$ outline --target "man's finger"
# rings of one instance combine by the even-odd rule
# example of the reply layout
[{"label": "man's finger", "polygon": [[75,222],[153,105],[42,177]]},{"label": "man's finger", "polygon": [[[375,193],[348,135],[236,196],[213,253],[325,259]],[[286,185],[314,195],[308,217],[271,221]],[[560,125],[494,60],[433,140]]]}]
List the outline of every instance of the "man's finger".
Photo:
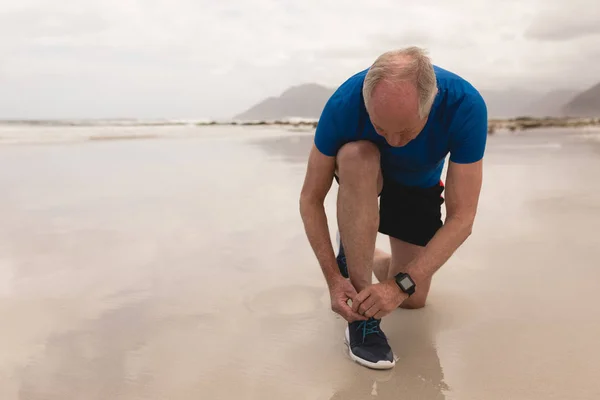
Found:
[{"label": "man's finger", "polygon": [[382,310],[380,310],[372,317],[375,319],[381,319],[388,314]]},{"label": "man's finger", "polygon": [[361,312],[361,314],[368,318],[372,318],[381,310],[381,306],[375,302],[372,303],[374,304],[370,307],[366,307],[366,308],[365,312]]},{"label": "man's finger", "polygon": [[367,318],[355,312],[345,303],[342,306],[341,313],[342,317],[348,321],[348,322],[352,322],[358,320],[367,320]]},{"label": "man's finger", "polygon": [[358,293],[357,296],[353,299],[352,304],[352,308],[354,312],[358,312],[358,310],[360,306],[371,294],[369,288],[367,288]]},{"label": "man's finger", "polygon": [[365,312],[371,308],[375,303],[376,302],[374,297],[370,295],[365,301],[361,303],[357,311],[360,315],[365,315]]},{"label": "man's finger", "polygon": [[372,307],[371,307],[363,313],[362,313],[365,317],[370,318],[374,317],[373,318],[381,313],[381,309],[379,305],[375,304],[374,303]]}]

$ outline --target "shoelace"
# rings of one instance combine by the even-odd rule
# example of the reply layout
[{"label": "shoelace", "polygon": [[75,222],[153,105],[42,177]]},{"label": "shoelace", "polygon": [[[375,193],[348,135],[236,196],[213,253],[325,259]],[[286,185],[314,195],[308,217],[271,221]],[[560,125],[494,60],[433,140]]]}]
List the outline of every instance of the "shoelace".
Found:
[{"label": "shoelace", "polygon": [[379,329],[379,321],[375,320],[368,320],[362,322],[358,325],[357,330],[358,330],[362,329],[363,337],[363,343],[364,343],[366,336],[370,334],[376,334],[380,332]]}]

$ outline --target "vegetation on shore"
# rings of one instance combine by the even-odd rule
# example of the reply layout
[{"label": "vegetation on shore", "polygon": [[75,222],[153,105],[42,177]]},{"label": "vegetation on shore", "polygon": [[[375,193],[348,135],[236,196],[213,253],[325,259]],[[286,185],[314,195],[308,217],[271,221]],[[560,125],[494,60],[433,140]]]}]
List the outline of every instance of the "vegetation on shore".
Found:
[{"label": "vegetation on shore", "polygon": [[270,121],[266,120],[258,120],[256,121],[238,121],[218,122],[214,121],[208,122],[201,122],[196,124],[199,126],[222,125],[241,126],[284,126],[305,127],[309,127],[316,128],[318,121],[316,120],[303,120],[299,121],[277,120]]},{"label": "vegetation on shore", "polygon": [[591,126],[600,126],[600,118],[571,118],[567,117],[563,118],[548,117],[544,118],[522,117],[518,117],[513,119],[490,119],[488,125],[488,133],[492,134],[499,130],[519,131],[540,128],[575,128]]},{"label": "vegetation on shore", "polygon": [[[600,126],[600,118],[571,118],[567,117],[563,118],[549,117],[544,118],[524,117],[519,117],[511,119],[490,119],[488,125],[488,133],[492,134],[500,130],[519,131],[540,128],[574,128],[590,126]],[[318,120],[275,120],[271,121],[265,120],[254,121],[206,122],[197,123],[198,126],[215,125],[252,126],[287,126],[316,128]]]}]

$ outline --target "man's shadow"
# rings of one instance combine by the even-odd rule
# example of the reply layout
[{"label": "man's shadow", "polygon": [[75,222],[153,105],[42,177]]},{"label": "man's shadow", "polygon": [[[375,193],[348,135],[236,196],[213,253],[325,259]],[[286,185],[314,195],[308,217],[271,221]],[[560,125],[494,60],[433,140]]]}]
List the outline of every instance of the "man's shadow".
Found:
[{"label": "man's shadow", "polygon": [[386,334],[397,358],[395,367],[391,370],[383,371],[371,370],[357,364],[353,369],[354,373],[347,378],[340,388],[337,388],[330,400],[337,400],[392,399],[396,400],[400,398],[441,400],[446,398],[445,393],[449,391],[449,387],[444,381],[444,376],[438,355],[435,340],[435,334],[438,330],[440,321],[439,312],[433,305],[420,310],[399,310],[383,320],[381,327]]}]

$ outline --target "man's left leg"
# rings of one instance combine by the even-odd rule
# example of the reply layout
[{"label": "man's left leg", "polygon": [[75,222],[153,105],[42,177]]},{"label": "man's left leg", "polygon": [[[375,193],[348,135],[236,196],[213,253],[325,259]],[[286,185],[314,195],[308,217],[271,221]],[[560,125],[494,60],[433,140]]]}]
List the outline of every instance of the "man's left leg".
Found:
[{"label": "man's left leg", "polygon": [[[391,255],[377,249],[374,256],[373,271],[379,282],[392,278],[400,272],[410,272],[406,269],[414,259],[422,255],[427,244],[443,224],[441,217],[441,207],[444,202],[442,194],[444,186],[441,180],[437,185],[427,188],[409,187],[392,182],[385,185],[381,196],[380,219],[380,226],[379,231],[390,238]],[[431,283],[431,279],[417,281],[416,292],[402,303],[399,307],[409,309],[417,309],[425,306]]]}]

